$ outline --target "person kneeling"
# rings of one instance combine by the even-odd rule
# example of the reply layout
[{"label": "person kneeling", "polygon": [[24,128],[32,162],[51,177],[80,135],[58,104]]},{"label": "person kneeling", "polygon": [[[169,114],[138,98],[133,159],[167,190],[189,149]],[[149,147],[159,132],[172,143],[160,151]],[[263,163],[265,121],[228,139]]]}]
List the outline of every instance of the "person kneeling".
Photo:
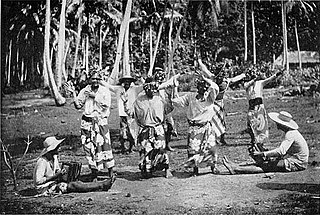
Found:
[{"label": "person kneeling", "polygon": [[44,148],[38,158],[36,165],[34,169],[33,178],[35,188],[38,194],[47,195],[75,192],[83,192],[104,191],[108,191],[111,187],[115,180],[114,176],[110,178],[106,179],[102,181],[92,182],[72,181],[67,183],[62,179],[67,173],[66,169],[60,169],[59,164],[58,156],[60,144],[64,139],[58,140],[53,136],[46,138],[43,143]]},{"label": "person kneeling", "polygon": [[252,165],[241,166],[234,163],[228,160],[228,158],[224,155],[223,162],[224,166],[228,169],[231,174],[252,173],[275,172],[286,172],[301,171],[306,169],[308,163],[309,151],[307,143],[305,139],[298,130],[299,127],[296,122],[292,119],[292,115],[285,111],[281,111],[280,113],[272,112],[268,114],[271,119],[276,123],[278,129],[285,132],[285,139],[281,143],[279,147],[272,150],[261,152],[253,152],[252,156],[260,158],[265,161],[260,163],[255,163]]}]

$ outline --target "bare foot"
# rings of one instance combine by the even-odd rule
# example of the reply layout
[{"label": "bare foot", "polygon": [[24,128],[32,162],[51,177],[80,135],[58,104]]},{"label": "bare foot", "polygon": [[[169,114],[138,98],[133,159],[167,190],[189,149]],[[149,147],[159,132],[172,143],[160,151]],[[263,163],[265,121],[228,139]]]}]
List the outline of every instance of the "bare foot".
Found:
[{"label": "bare foot", "polygon": [[166,173],[165,177],[168,178],[172,178],[173,176],[170,170],[168,169],[166,169],[165,173],[166,171]]},{"label": "bare foot", "polygon": [[234,175],[235,173],[235,172],[231,166],[227,158],[224,156],[223,161],[224,166],[227,168],[230,173],[230,174]]}]

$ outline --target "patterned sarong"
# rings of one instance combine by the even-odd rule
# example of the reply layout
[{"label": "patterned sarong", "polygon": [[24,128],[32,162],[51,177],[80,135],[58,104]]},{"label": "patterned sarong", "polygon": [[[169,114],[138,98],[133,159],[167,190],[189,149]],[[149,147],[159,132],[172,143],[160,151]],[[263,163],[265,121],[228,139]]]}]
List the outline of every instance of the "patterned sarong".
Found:
[{"label": "patterned sarong", "polygon": [[138,136],[138,147],[140,154],[140,158],[139,167],[142,172],[152,172],[158,170],[162,170],[169,167],[169,158],[165,150],[165,135],[163,125],[160,125],[155,127],[146,127],[142,128]]},{"label": "patterned sarong", "polygon": [[185,163],[185,167],[193,167],[198,166],[196,167],[203,166],[213,166],[217,161],[216,142],[215,133],[212,126],[211,122],[207,122],[206,124],[202,125],[191,125],[190,123],[188,134],[188,155],[189,159]]},{"label": "patterned sarong", "polygon": [[212,124],[214,131],[216,135],[216,137],[219,137],[226,132],[225,114],[224,104],[223,99],[219,100],[216,100],[214,104],[214,108],[213,108],[215,113],[214,117],[212,119]]},{"label": "patterned sarong", "polygon": [[134,141],[135,142],[129,126],[129,122],[130,118],[126,116],[120,116],[120,139],[124,140],[128,140],[130,143],[134,145]]},{"label": "patterned sarong", "polygon": [[98,119],[94,118],[91,118],[83,116],[81,122],[81,139],[82,143],[85,153],[85,155],[88,161],[90,169],[94,169],[101,170],[105,168],[109,168],[114,167],[114,160],[112,152],[111,144],[110,135],[107,118]]},{"label": "patterned sarong", "polygon": [[269,136],[268,125],[267,114],[263,104],[258,104],[260,105],[256,105],[254,109],[250,109],[248,112],[247,118],[248,124],[249,129],[252,131],[255,139],[255,143],[263,145],[264,143],[268,143],[269,141]]}]

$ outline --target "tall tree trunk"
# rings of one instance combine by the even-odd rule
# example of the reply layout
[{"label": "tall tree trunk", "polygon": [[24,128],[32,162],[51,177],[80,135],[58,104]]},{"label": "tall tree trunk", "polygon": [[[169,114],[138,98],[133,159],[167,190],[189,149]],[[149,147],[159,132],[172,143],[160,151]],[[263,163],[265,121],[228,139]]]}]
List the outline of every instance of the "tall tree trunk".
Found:
[{"label": "tall tree trunk", "polygon": [[66,9],[66,0],[62,0],[61,11],[60,17],[59,32],[59,37],[57,54],[56,67],[56,83],[59,90],[62,85],[62,74],[65,66],[63,63],[64,52],[65,44],[65,27]]},{"label": "tall tree trunk", "polygon": [[174,11],[174,7],[173,5],[172,10],[170,21],[168,36],[168,49],[166,53],[167,57],[166,55],[167,71],[165,72],[167,72],[171,70],[172,69],[168,68],[169,64],[169,59],[168,59],[170,55],[170,54],[172,51],[172,37],[173,27],[173,23],[174,19],[173,18]]},{"label": "tall tree trunk", "polygon": [[89,36],[90,35],[86,34],[85,39],[85,66],[87,74],[89,74]]},{"label": "tall tree trunk", "polygon": [[45,65],[48,72],[48,73],[50,88],[52,92],[57,106],[60,106],[65,104],[66,100],[59,92],[57,86],[55,82],[54,77],[51,66],[50,51],[49,43],[50,39],[50,23],[51,19],[50,0],[46,0],[46,9],[45,28],[45,34],[44,43],[45,41],[44,47],[45,61],[44,65]]},{"label": "tall tree trunk", "polygon": [[174,40],[172,50],[169,57],[169,64],[168,68],[169,68],[167,75],[167,78],[168,76],[169,78],[171,71],[173,75],[175,74],[173,66],[173,60],[176,47],[177,47],[178,41],[180,37],[180,33],[183,26],[185,20],[188,13],[188,8],[190,0],[188,0],[187,5],[187,7],[183,17],[181,20],[176,36]]},{"label": "tall tree trunk", "polygon": [[252,2],[251,16],[252,20],[252,26],[253,42],[253,64],[256,64],[256,42],[255,27],[254,11],[254,3]]},{"label": "tall tree trunk", "polygon": [[149,50],[150,56],[149,63],[149,67],[150,69],[152,65],[152,61],[153,55],[152,57],[153,53],[153,36],[152,38],[153,33],[151,24],[150,23],[149,30]]},{"label": "tall tree trunk", "polygon": [[102,26],[100,23],[99,32],[99,68],[102,68],[102,47],[103,43],[102,36],[103,32],[102,31]]},{"label": "tall tree trunk", "polygon": [[81,39],[82,23],[81,25],[82,19],[82,17],[83,5],[80,0],[80,5],[81,5],[79,9],[79,11],[80,9],[79,14],[78,22],[77,31],[76,46],[74,60],[72,70],[71,76],[74,77],[75,77],[75,72],[77,67],[78,61],[78,56],[79,48]]},{"label": "tall tree trunk", "polygon": [[157,53],[158,47],[160,42],[162,30],[164,22],[164,19],[163,19],[160,24],[159,30],[158,33],[156,42],[153,54],[152,53],[152,57],[150,67],[148,72],[148,76],[151,76],[152,74],[153,69],[155,61],[155,60]]},{"label": "tall tree trunk", "polygon": [[246,62],[248,58],[248,43],[247,28],[247,0],[244,0],[244,38],[245,48],[244,52],[245,50],[244,57],[244,62]]},{"label": "tall tree trunk", "polygon": [[286,17],[286,6],[284,0],[281,1],[282,7],[282,18],[283,36],[283,67],[285,67],[287,72],[289,70],[288,53],[287,35]]},{"label": "tall tree trunk", "polygon": [[12,40],[10,40],[9,46],[9,50],[8,63],[8,67],[7,72],[8,70],[7,77],[7,85],[10,86],[11,78],[11,71],[12,73],[11,67],[12,51]]},{"label": "tall tree trunk", "polygon": [[117,50],[116,57],[113,69],[111,74],[109,78],[111,82],[116,83],[114,82],[118,79],[119,71],[119,64],[121,59],[123,43],[124,39],[124,35],[128,25],[129,25],[131,10],[132,4],[132,0],[128,0],[127,3],[125,13],[120,27],[120,31],[117,46]]},{"label": "tall tree trunk", "polygon": [[302,63],[301,54],[300,47],[299,38],[298,31],[297,20],[295,20],[295,33],[297,46],[298,54],[299,68],[301,71],[302,67]]},{"label": "tall tree trunk", "polygon": [[[65,65],[66,65],[66,61],[69,51],[71,41],[69,40],[67,40],[66,45],[65,52],[63,57],[63,61],[62,64]],[[64,81],[66,81],[69,74],[68,75],[66,68],[65,70],[65,66],[64,65],[62,72],[64,79]]]},{"label": "tall tree trunk", "polygon": [[129,26],[130,26],[128,23],[127,28],[125,32],[124,38],[123,55],[123,69],[122,73],[123,77],[125,75],[129,75],[131,74],[130,67],[129,58],[130,54],[129,45]]}]

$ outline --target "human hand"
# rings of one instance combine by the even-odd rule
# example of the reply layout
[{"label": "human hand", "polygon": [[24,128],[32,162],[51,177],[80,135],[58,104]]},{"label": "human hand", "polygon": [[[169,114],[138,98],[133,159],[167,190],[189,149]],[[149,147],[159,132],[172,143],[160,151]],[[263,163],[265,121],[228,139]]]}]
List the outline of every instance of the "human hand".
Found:
[{"label": "human hand", "polygon": [[120,99],[124,102],[126,103],[128,101],[128,97],[126,93],[125,92],[121,92],[120,95]]},{"label": "human hand", "polygon": [[263,155],[263,152],[253,151],[251,154],[256,157],[263,157],[264,153]]},{"label": "human hand", "polygon": [[91,90],[88,94],[89,97],[94,98],[95,98],[96,94],[96,93],[92,91]]},{"label": "human hand", "polygon": [[56,173],[57,176],[61,176],[66,174],[67,173],[66,169],[60,169],[62,170],[58,170]]},{"label": "human hand", "polygon": [[63,87],[65,90],[66,91],[72,93],[73,93],[75,92],[75,88],[74,84],[70,81],[66,82],[63,86]]}]

